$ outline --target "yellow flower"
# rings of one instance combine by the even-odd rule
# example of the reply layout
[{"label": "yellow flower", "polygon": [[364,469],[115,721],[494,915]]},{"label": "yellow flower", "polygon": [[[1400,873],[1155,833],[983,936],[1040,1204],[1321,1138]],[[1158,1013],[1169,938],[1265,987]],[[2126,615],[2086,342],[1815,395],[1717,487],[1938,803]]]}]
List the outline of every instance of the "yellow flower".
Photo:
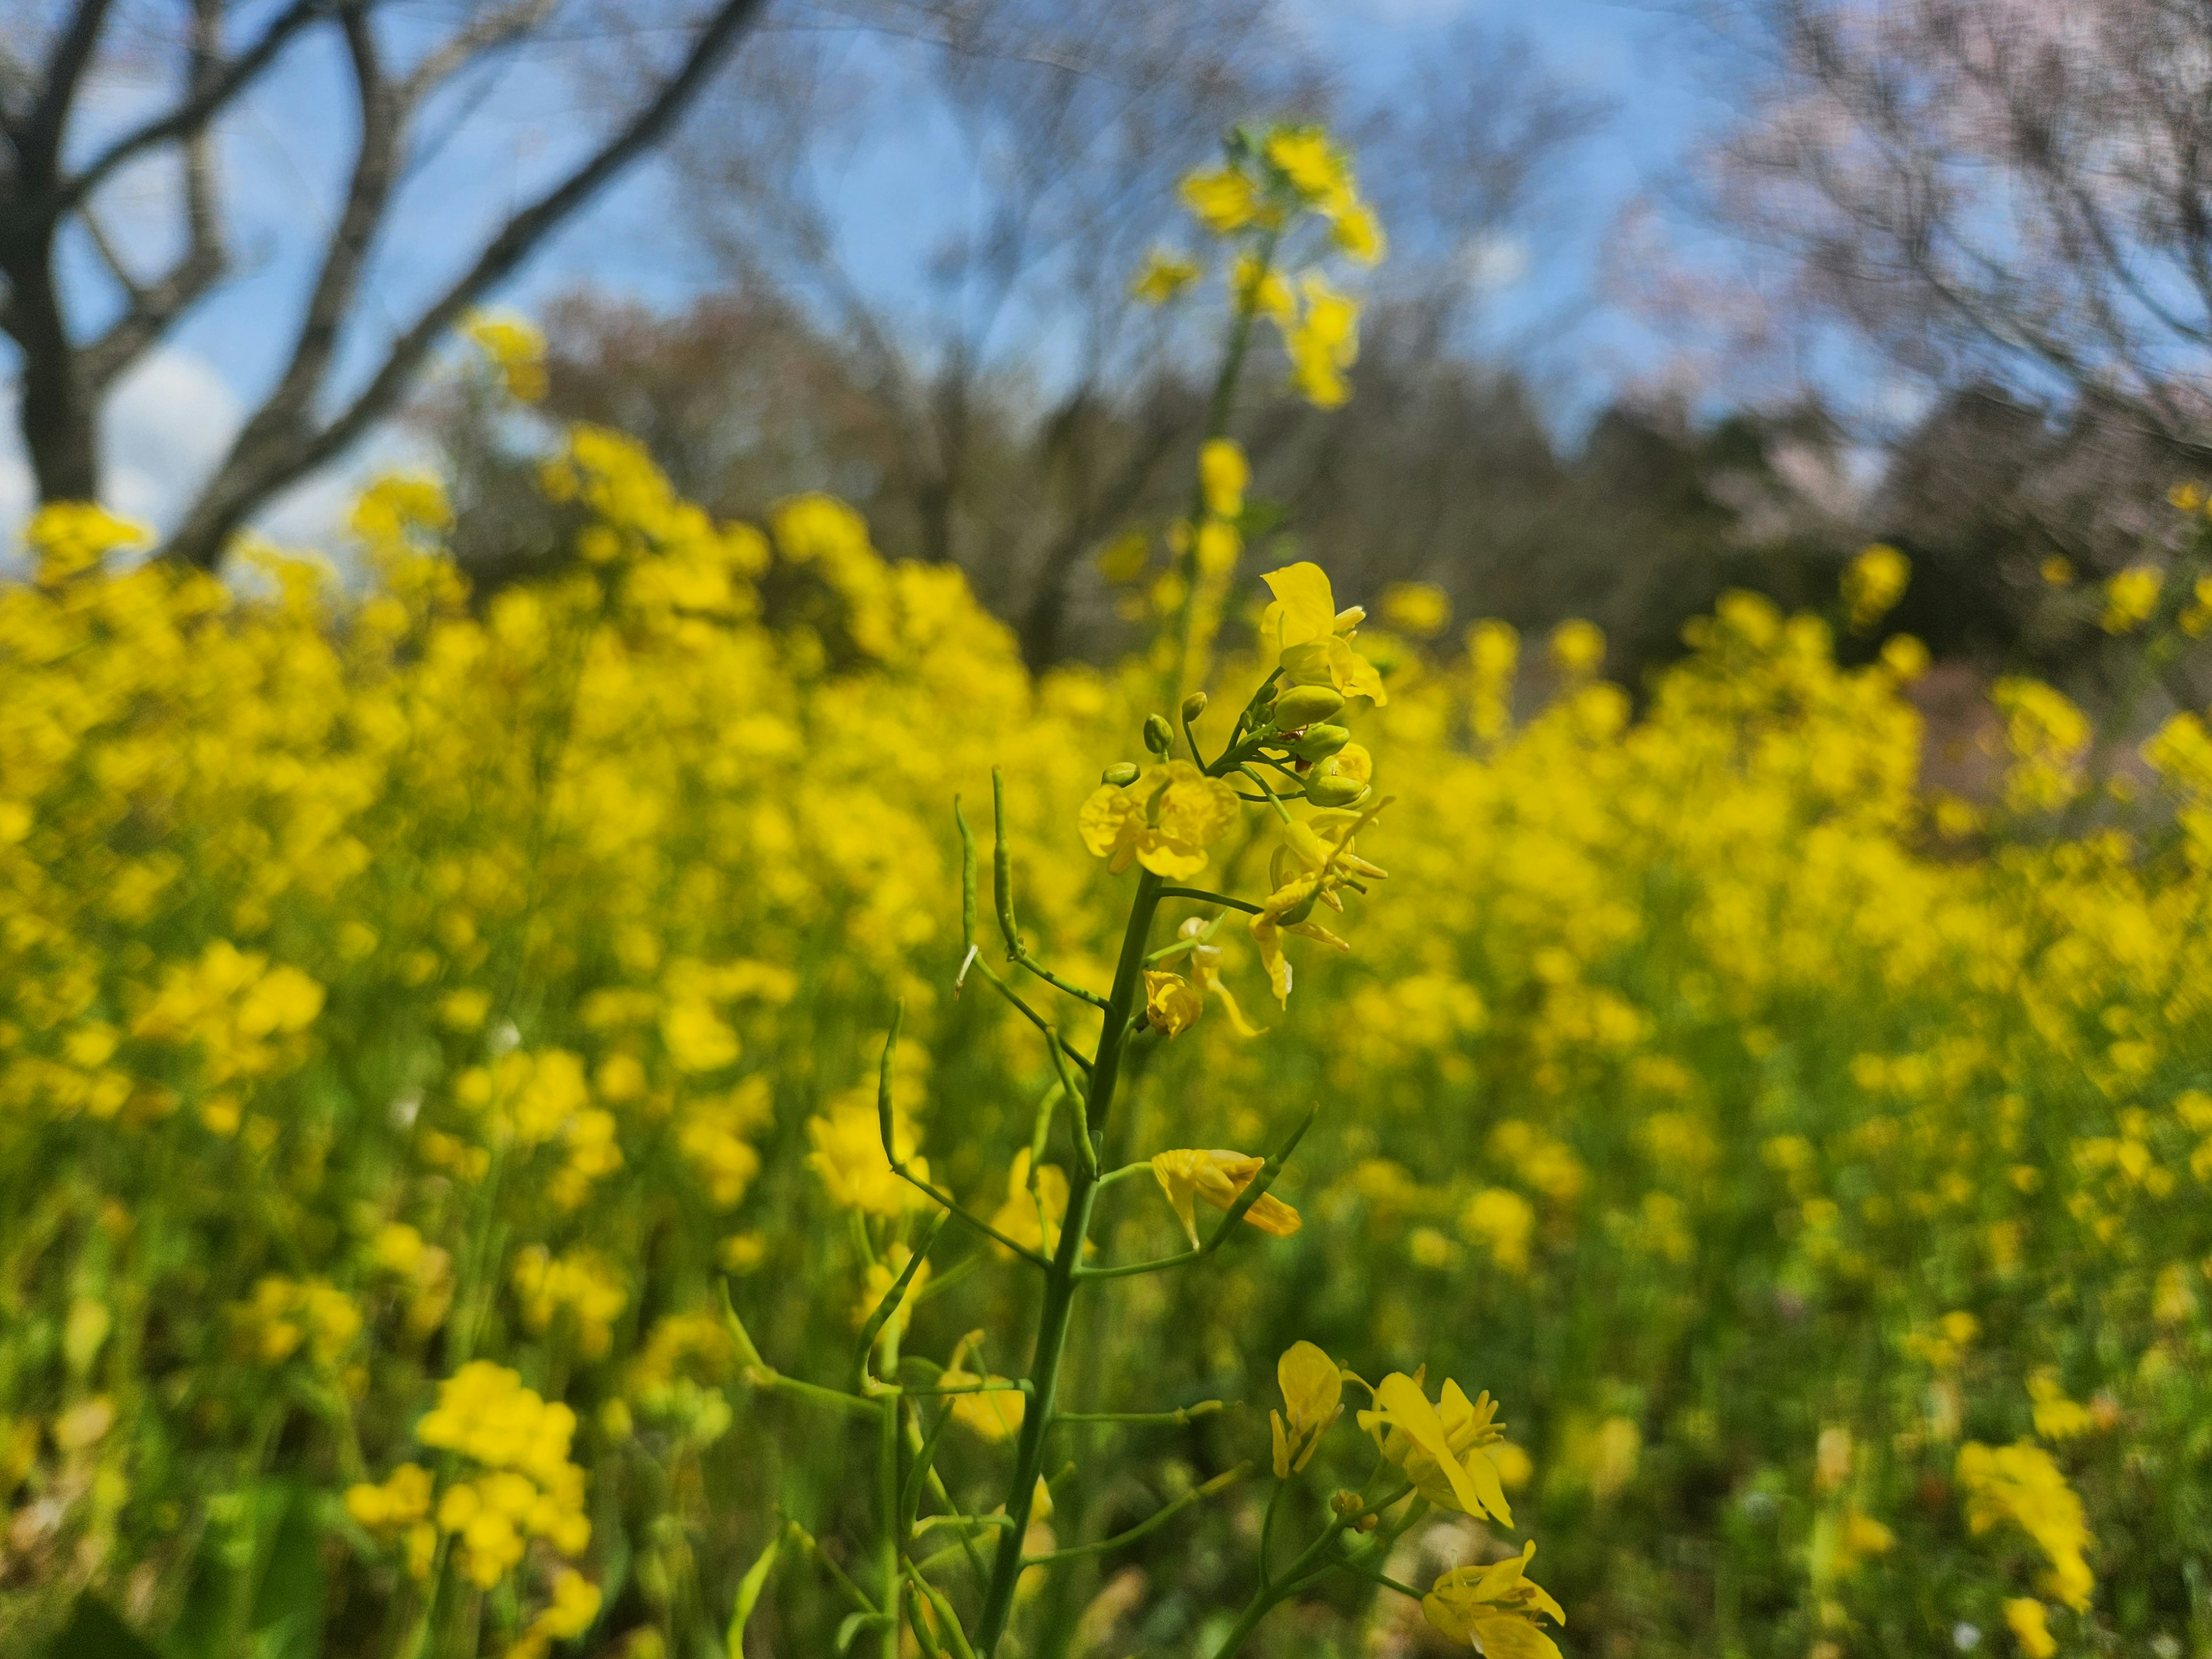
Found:
[{"label": "yellow flower", "polygon": [[1352,853],[1353,836],[1389,804],[1387,800],[1358,813],[1336,808],[1315,812],[1304,822],[1288,824],[1270,869],[1274,888],[1248,926],[1279,1001],[1286,1004],[1293,975],[1281,943],[1284,933],[1295,933],[1348,951],[1349,943],[1309,918],[1316,902],[1342,910],[1335,889],[1364,878],[1382,878],[1388,873]]},{"label": "yellow flower", "polygon": [[1145,263],[1133,280],[1129,290],[1131,297],[1146,304],[1159,305],[1172,299],[1200,276],[1200,266],[1187,257],[1159,247],[1150,251]]},{"label": "yellow flower", "polygon": [[22,533],[25,544],[33,558],[39,582],[48,586],[97,566],[107,553],[121,548],[142,546],[151,541],[151,532],[142,524],[111,514],[95,503],[82,501],[53,502],[39,508]]},{"label": "yellow flower", "polygon": [[1910,580],[1910,562],[1898,549],[1885,544],[1873,544],[1863,549],[1846,568],[1842,581],[1842,594],[1848,608],[1850,627],[1863,632],[1873,627],[1901,598]]},{"label": "yellow flower", "polygon": [[1350,188],[1350,174],[1345,161],[1320,127],[1308,126],[1276,128],[1264,141],[1263,151],[1268,161],[1288,179],[1292,188],[1310,205],[1328,203]]},{"label": "yellow flower", "polygon": [[1342,1374],[1335,1361],[1316,1345],[1303,1340],[1292,1345],[1278,1360],[1278,1380],[1289,1416],[1270,1410],[1274,1473],[1280,1480],[1306,1467],[1322,1436],[1341,1413]]},{"label": "yellow flower", "polygon": [[1249,177],[1232,167],[1227,166],[1191,173],[1182,182],[1180,194],[1189,210],[1216,236],[1228,236],[1254,222],[1259,216],[1261,204],[1257,190]]},{"label": "yellow flower", "polygon": [[[865,1272],[861,1293],[851,1309],[851,1320],[855,1328],[865,1325],[912,1261],[912,1252],[906,1244],[894,1243],[880,1259],[869,1264]],[[885,1321],[884,1340],[894,1340],[902,1330],[914,1304],[932,1275],[932,1265],[925,1259],[908,1281],[899,1300]]]},{"label": "yellow flower", "polygon": [[2015,1640],[2028,1659],[2051,1659],[2058,1645],[2048,1631],[2045,1607],[2040,1601],[2030,1597],[2008,1598],[2003,1603],[2004,1618]]},{"label": "yellow flower", "polygon": [[[1153,1172],[1194,1249],[1200,1242],[1195,1222],[1195,1203],[1200,1198],[1216,1209],[1227,1212],[1264,1165],[1265,1158],[1233,1151],[1177,1149],[1156,1153],[1151,1160]],[[1264,1194],[1243,1213],[1243,1221],[1274,1237],[1287,1237],[1298,1231],[1303,1222],[1296,1209],[1269,1194]]]},{"label": "yellow flower", "polygon": [[1503,1437],[1494,1421],[1496,1407],[1486,1391],[1470,1403],[1455,1382],[1446,1380],[1439,1404],[1428,1401],[1417,1377],[1393,1372],[1374,1389],[1374,1409],[1358,1413],[1358,1426],[1374,1434],[1385,1458],[1405,1471],[1422,1497],[1440,1506],[1479,1517],[1487,1515],[1510,1527],[1513,1522],[1496,1467],[1480,1449]]},{"label": "yellow flower", "polygon": [[660,1022],[662,1038],[670,1057],[679,1071],[694,1074],[719,1071],[735,1062],[740,1054],[739,1038],[706,1001],[686,998],[668,1007]]},{"label": "yellow flower", "polygon": [[1389,701],[1378,671],[1352,650],[1346,636],[1364,619],[1364,611],[1356,607],[1337,611],[1331,580],[1317,564],[1303,561],[1265,574],[1262,578],[1275,598],[1262,613],[1258,638],[1262,649],[1276,651],[1285,685],[1326,684],[1346,696],[1368,696],[1379,708]]},{"label": "yellow flower", "polygon": [[2043,560],[2039,568],[2040,578],[2045,585],[2055,587],[2069,586],[2075,579],[2075,570],[2072,562],[2061,555],[2053,554],[2048,556]]},{"label": "yellow flower", "polygon": [[1248,252],[1239,255],[1233,265],[1230,280],[1231,292],[1238,309],[1243,313],[1272,318],[1280,325],[1295,319],[1297,308],[1295,296],[1285,277],[1270,264],[1263,264],[1257,255]]},{"label": "yellow flower", "polygon": [[1334,408],[1346,402],[1350,392],[1343,374],[1357,362],[1359,303],[1355,298],[1337,293],[1317,274],[1308,274],[1302,282],[1304,307],[1298,319],[1283,325],[1285,344],[1291,362],[1293,383],[1308,401],[1319,408]]},{"label": "yellow flower", "polygon": [[1449,623],[1452,602],[1442,588],[1426,582],[1401,582],[1386,586],[1380,598],[1380,611],[1385,623],[1400,632],[1424,639],[1435,637]]},{"label": "yellow flower", "polygon": [[1594,672],[1602,665],[1606,651],[1605,634],[1596,625],[1580,618],[1571,618],[1560,623],[1552,634],[1548,648],[1553,663],[1566,676],[1578,678]]},{"label": "yellow flower", "polygon": [[1078,823],[1085,844],[1095,855],[1109,858],[1111,872],[1119,875],[1134,860],[1152,872],[1178,882],[1196,877],[1208,863],[1205,850],[1237,820],[1237,793],[1218,779],[1207,778],[1188,762],[1179,760],[1148,768],[1135,783],[1124,787],[1102,784],[1085,802]]},{"label": "yellow flower", "polygon": [[1538,1622],[1540,1614],[1564,1626],[1564,1612],[1550,1595],[1524,1576],[1536,1547],[1531,1539],[1519,1555],[1486,1566],[1457,1568],[1438,1577],[1421,1604],[1429,1623],[1449,1639],[1479,1649],[1489,1659],[1559,1659],[1559,1650]]},{"label": "yellow flower", "polygon": [[1286,1005],[1293,978],[1292,968],[1283,949],[1282,935],[1294,933],[1349,951],[1349,943],[1308,917],[1322,887],[1317,876],[1303,876],[1273,891],[1263,902],[1261,912],[1251,918],[1249,927],[1279,1003]]},{"label": "yellow flower", "polygon": [[1104,580],[1118,586],[1133,582],[1143,574],[1151,559],[1151,538],[1145,530],[1139,526],[1125,532],[1099,550],[1094,562]]},{"label": "yellow flower", "polygon": [[1356,263],[1367,265],[1377,264],[1387,253],[1387,239],[1375,215],[1366,204],[1354,201],[1336,214],[1332,237],[1339,249]]},{"label": "yellow flower", "polygon": [[1192,981],[1201,994],[1210,992],[1220,997],[1233,1029],[1242,1036],[1250,1038],[1263,1035],[1266,1028],[1256,1028],[1250,1024],[1230,987],[1222,979],[1223,947],[1205,942],[1209,924],[1199,917],[1187,918],[1180,931],[1181,937],[1190,943],[1188,964]]},{"label": "yellow flower", "polygon": [[[1039,1164],[1035,1172],[1035,1192],[1031,1192],[1030,1151],[1025,1146],[1016,1152],[1009,1170],[1006,1198],[991,1218],[992,1225],[1005,1237],[1048,1256],[1056,1250],[1070,1195],[1066,1174],[1056,1164]],[[994,1243],[992,1248],[1002,1256],[1012,1258],[1006,1247]]]},{"label": "yellow flower", "polygon": [[2100,623],[2106,632],[2117,635],[2132,632],[2154,614],[2162,587],[2163,574],[2153,567],[2135,565],[2116,574],[2106,582],[2106,608]]},{"label": "yellow flower", "polygon": [[[1025,1414],[1026,1398],[1017,1388],[1004,1386],[949,1395],[949,1410],[961,1425],[988,1443],[1003,1443],[1018,1433]],[[981,1384],[1007,1385],[1009,1379],[967,1369],[963,1363],[969,1351],[981,1341],[984,1333],[980,1330],[969,1333],[956,1345],[947,1366],[938,1379],[939,1386],[949,1389]]]},{"label": "yellow flower", "polygon": [[2081,1504],[2048,1453],[2029,1441],[1999,1449],[1970,1441],[1960,1450],[1954,1471],[1964,1494],[1969,1529],[1977,1535],[2008,1521],[2031,1537],[2051,1565],[2045,1583],[2049,1591],[2078,1612],[2087,1610],[2095,1580],[2083,1556],[2094,1541],[2087,1528]]},{"label": "yellow flower", "polygon": [[[814,1148],[805,1161],[822,1178],[834,1203],[872,1214],[894,1218],[927,1198],[893,1170],[882,1146],[879,1119],[872,1102],[848,1097],[834,1103],[829,1115],[811,1119],[806,1127]],[[918,1180],[928,1180],[928,1163],[908,1146],[902,1146],[902,1158]],[[895,1136],[903,1126],[894,1124]]]},{"label": "yellow flower", "polygon": [[1497,1266],[1516,1275],[1526,1276],[1530,1262],[1529,1244],[1537,1217],[1528,1200],[1509,1188],[1492,1187],[1475,1193],[1461,1215],[1460,1228],[1469,1238],[1485,1245]]},{"label": "yellow flower", "polygon": [[1210,439],[1201,448],[1199,461],[1199,474],[1206,511],[1219,519],[1233,519],[1242,514],[1244,493],[1249,480],[1249,467],[1241,447],[1228,438]]},{"label": "yellow flower", "polygon": [[1146,994],[1146,1022],[1170,1039],[1197,1022],[1203,1011],[1203,997],[1200,991],[1181,975],[1173,972],[1146,970],[1144,975]]},{"label": "yellow flower", "polygon": [[2027,1387],[2033,1401],[2033,1419],[2035,1433],[2045,1440],[2057,1442],[2088,1434],[2098,1425],[2090,1410],[2066,1396],[2056,1368],[2045,1367],[2030,1375]]},{"label": "yellow flower", "polygon": [[518,316],[477,312],[470,313],[462,324],[463,331],[495,370],[506,393],[521,402],[537,402],[547,395],[548,378],[544,365],[545,341],[535,325]]}]

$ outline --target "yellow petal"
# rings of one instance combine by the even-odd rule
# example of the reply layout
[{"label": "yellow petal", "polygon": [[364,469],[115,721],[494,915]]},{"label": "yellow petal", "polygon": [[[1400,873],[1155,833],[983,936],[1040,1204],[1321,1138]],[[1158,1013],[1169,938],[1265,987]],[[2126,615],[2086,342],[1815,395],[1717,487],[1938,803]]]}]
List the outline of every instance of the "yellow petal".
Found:
[{"label": "yellow petal", "polygon": [[1300,562],[1262,576],[1281,609],[1275,615],[1276,633],[1263,641],[1279,651],[1333,635],[1336,608],[1329,580],[1319,566],[1310,562]]},{"label": "yellow petal", "polygon": [[1402,1430],[1413,1443],[1436,1462],[1449,1485],[1453,1498],[1463,1513],[1478,1516],[1487,1512],[1480,1493],[1449,1448],[1447,1433],[1437,1409],[1408,1376],[1393,1372],[1378,1385],[1375,1395],[1378,1412],[1361,1413],[1362,1426],[1370,1426],[1370,1419],[1384,1419]]},{"label": "yellow petal", "polygon": [[1103,784],[1088,797],[1079,812],[1079,830],[1085,844],[1094,855],[1104,857],[1115,852],[1121,838],[1124,825],[1135,805],[1128,790]]},{"label": "yellow petal", "polygon": [[1171,840],[1154,830],[1141,832],[1136,842],[1136,859],[1146,869],[1171,882],[1186,882],[1201,874],[1209,861],[1206,852]]},{"label": "yellow petal", "polygon": [[1192,1150],[1180,1149],[1157,1152],[1151,1160],[1155,1176],[1176,1215],[1182,1224],[1192,1247],[1196,1249],[1200,1242],[1195,1224],[1195,1200],[1200,1169],[1205,1166],[1204,1154]]},{"label": "yellow petal", "polygon": [[1338,1364],[1316,1345],[1302,1340],[1285,1350],[1278,1361],[1278,1381],[1292,1422],[1303,1431],[1316,1431],[1334,1419],[1340,1408],[1342,1378]]}]

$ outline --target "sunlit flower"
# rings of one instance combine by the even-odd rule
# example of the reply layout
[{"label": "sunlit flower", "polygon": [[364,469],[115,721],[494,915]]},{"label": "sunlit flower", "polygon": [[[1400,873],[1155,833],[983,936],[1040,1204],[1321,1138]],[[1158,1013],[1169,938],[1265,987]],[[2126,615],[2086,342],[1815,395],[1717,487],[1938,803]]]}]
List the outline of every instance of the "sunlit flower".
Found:
[{"label": "sunlit flower", "polygon": [[1559,1649],[1538,1622],[1542,1616],[1564,1626],[1564,1611],[1550,1595],[1524,1576],[1536,1546],[1531,1539],[1519,1555],[1486,1566],[1458,1568],[1438,1577],[1421,1603],[1429,1623],[1449,1640],[1474,1647],[1491,1659],[1558,1659]]},{"label": "sunlit flower", "polygon": [[1102,784],[1085,803],[1078,821],[1085,844],[1095,855],[1109,858],[1110,870],[1118,875],[1136,861],[1154,873],[1178,882],[1193,878],[1206,868],[1207,848],[1237,821],[1238,807],[1235,792],[1219,780],[1206,777],[1190,762],[1178,760],[1147,768],[1134,783],[1124,787]]},{"label": "sunlit flower", "polygon": [[1364,611],[1356,608],[1338,611],[1330,580],[1317,564],[1304,561],[1267,574],[1262,578],[1275,598],[1262,614],[1258,635],[1263,648],[1276,652],[1284,685],[1317,684],[1329,685],[1346,697],[1366,695],[1379,707],[1389,701],[1380,676],[1372,665],[1352,650],[1346,636],[1364,620]]},{"label": "sunlit flower", "polygon": [[[1153,1173],[1194,1249],[1200,1243],[1195,1218],[1195,1203],[1201,1199],[1215,1209],[1228,1212],[1267,1162],[1262,1157],[1231,1151],[1179,1149],[1158,1152],[1150,1159]],[[1279,1238],[1298,1232],[1303,1222],[1297,1210],[1269,1193],[1263,1193],[1243,1213],[1244,1222]]]},{"label": "sunlit flower", "polygon": [[1335,1361],[1316,1345],[1303,1340],[1293,1345],[1279,1358],[1278,1379],[1286,1413],[1270,1410],[1273,1472],[1279,1480],[1304,1468],[1324,1432],[1341,1413],[1342,1374]]},{"label": "sunlit flower", "polygon": [[1445,1381],[1440,1403],[1428,1401],[1417,1377],[1395,1372],[1384,1377],[1374,1390],[1374,1407],[1358,1413],[1358,1426],[1374,1434],[1385,1458],[1404,1470],[1422,1497],[1440,1506],[1479,1517],[1489,1516],[1510,1527],[1511,1516],[1496,1468],[1481,1448],[1503,1437],[1494,1421],[1496,1407],[1486,1392],[1470,1402],[1455,1381]]}]

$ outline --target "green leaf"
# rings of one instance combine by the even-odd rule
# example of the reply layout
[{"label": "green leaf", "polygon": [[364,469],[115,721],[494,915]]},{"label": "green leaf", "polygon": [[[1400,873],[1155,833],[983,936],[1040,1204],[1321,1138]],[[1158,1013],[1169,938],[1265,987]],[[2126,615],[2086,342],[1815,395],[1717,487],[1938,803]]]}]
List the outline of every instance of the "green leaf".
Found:
[{"label": "green leaf", "polygon": [[274,1521],[257,1543],[261,1568],[251,1618],[252,1650],[255,1659],[316,1659],[319,1654],[327,1582],[323,1539],[327,1528],[324,1495],[303,1486],[275,1488],[269,1492],[265,1514],[274,1511]]},{"label": "green leaf", "polygon": [[780,1553],[783,1535],[781,1528],[740,1579],[736,1594],[734,1609],[724,1639],[728,1659],[743,1659],[743,1641],[745,1627],[758,1601]]},{"label": "green leaf", "polygon": [[133,1632],[106,1603],[88,1593],[76,1600],[70,1622],[48,1650],[52,1659],[162,1659],[158,1650]]}]

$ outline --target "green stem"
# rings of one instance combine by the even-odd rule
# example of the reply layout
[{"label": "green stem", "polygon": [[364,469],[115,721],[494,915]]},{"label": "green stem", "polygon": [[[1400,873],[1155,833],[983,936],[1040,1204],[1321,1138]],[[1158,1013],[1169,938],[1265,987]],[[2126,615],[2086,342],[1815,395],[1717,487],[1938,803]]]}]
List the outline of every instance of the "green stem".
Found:
[{"label": "green stem", "polygon": [[[1201,445],[1226,435],[1233,405],[1234,395],[1258,316],[1257,293],[1271,269],[1280,233],[1273,230],[1266,235],[1258,254],[1258,270],[1251,295],[1237,303],[1221,368],[1210,398]],[[1179,704],[1188,665],[1191,631],[1200,574],[1197,561],[1196,530],[1205,519],[1206,505],[1202,481],[1194,486],[1189,521],[1193,542],[1181,562],[1186,586],[1176,624],[1178,636],[1173,683],[1167,687],[1169,706]]]},{"label": "green stem", "polygon": [[896,1615],[901,1598],[902,1574],[898,1521],[900,1488],[898,1438],[902,1404],[896,1396],[884,1401],[880,1413],[878,1456],[879,1500],[882,1505],[879,1565],[883,1583],[882,1606],[891,1613],[878,1635],[880,1659],[900,1659],[900,1622]]},{"label": "green stem", "polygon": [[1011,1523],[1000,1538],[972,1644],[982,1659],[993,1659],[1005,1634],[1023,1564],[1022,1550],[1054,1412],[1058,1379],[1098,1185],[1096,1148],[1109,1117],[1132,1013],[1139,1004],[1145,955],[1164,880],[1147,870],[1139,880],[1101,1029],[1088,1091],[1087,1128],[1092,1139],[1092,1157],[1078,1161],[1061,1237],[1048,1268],[1030,1375],[1031,1393],[1018,1443],[1015,1470],[1004,1508]]},{"label": "green stem", "polygon": [[1249,1471],[1249,1464],[1242,1464],[1174,1499],[1121,1533],[1093,1542],[1066,1547],[1042,1555],[1024,1558],[1024,1567],[1048,1565],[1109,1552],[1135,1541],[1160,1527],[1176,1514],[1227,1487]]}]

